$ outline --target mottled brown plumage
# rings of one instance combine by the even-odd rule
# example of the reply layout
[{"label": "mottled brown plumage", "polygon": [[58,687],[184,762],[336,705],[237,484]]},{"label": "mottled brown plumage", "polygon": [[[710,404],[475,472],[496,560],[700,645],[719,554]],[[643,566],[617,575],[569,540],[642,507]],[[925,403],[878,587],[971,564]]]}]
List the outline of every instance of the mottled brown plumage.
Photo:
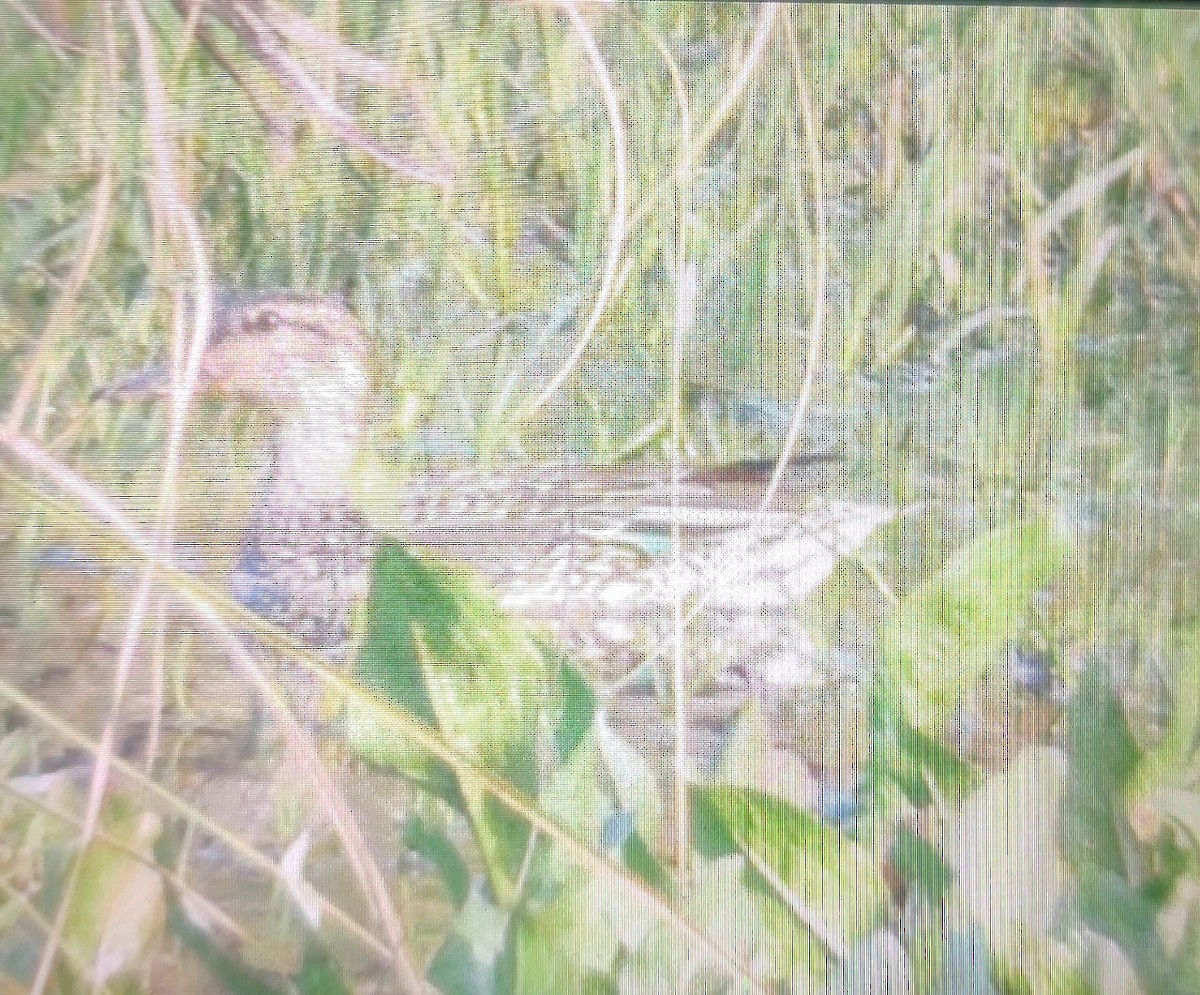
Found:
[{"label": "mottled brown plumage", "polygon": [[[771,467],[752,467],[741,473],[688,473],[674,489],[666,467],[641,466],[602,470],[574,466],[428,471],[385,498],[403,541],[466,562],[487,577],[505,607],[554,633],[566,648],[608,671],[664,655],[671,636],[672,603],[679,597],[689,610],[687,657],[697,672],[738,671],[751,686],[793,686],[804,681],[812,647],[793,609],[828,572],[840,552],[858,544],[891,512],[831,503],[814,505],[803,483],[788,482],[765,514],[757,507]],[[368,399],[368,339],[348,307],[329,297],[270,292],[227,296],[218,303],[208,349],[202,359],[199,387],[261,406],[273,423],[269,461],[255,501],[232,584],[240,601],[303,639],[336,663],[346,657],[353,607],[366,597],[378,535],[359,514],[351,494],[352,466],[363,442]]]}]

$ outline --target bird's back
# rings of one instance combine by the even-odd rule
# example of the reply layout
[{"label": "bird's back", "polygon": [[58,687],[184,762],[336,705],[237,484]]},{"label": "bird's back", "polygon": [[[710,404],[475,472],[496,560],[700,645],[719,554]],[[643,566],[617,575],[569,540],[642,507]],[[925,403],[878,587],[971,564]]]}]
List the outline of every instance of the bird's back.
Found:
[{"label": "bird's back", "polygon": [[[785,486],[777,503],[760,513],[761,481],[725,476],[684,479],[675,488],[660,469],[604,470],[532,467],[502,471],[466,470],[427,472],[414,478],[394,499],[404,532],[393,537],[432,557],[465,565],[485,577],[503,606],[553,633],[569,649],[596,659],[618,657],[624,661],[664,634],[673,598],[702,599],[705,618],[752,615],[758,630],[752,644],[790,639],[790,607],[805,595],[805,578],[823,570],[819,560],[843,540],[834,514],[828,534],[816,534],[811,510],[803,517],[804,490]],[[313,498],[302,486],[273,478],[262,487],[233,580],[237,598],[335,660],[345,656],[354,606],[368,594],[371,563],[381,537],[363,521],[346,495]]]},{"label": "bird's back", "polygon": [[680,600],[688,613],[689,659],[721,666],[794,675],[810,646],[795,610],[843,553],[856,547],[891,512],[886,509],[815,500],[809,481],[793,473],[766,509],[760,507],[770,469],[689,470],[675,486],[664,468],[643,466],[603,470],[562,466],[428,472],[412,479],[397,500],[402,541],[446,559],[462,562],[486,577],[504,607],[554,634],[567,649],[601,664],[625,665],[661,653],[671,634],[674,602]]}]

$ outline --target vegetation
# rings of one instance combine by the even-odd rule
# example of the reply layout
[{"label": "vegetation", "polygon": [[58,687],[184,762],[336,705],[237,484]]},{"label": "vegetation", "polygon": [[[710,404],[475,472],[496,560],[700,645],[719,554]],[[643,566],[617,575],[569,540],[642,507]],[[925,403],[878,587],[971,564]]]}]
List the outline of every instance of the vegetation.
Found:
[{"label": "vegetation", "polygon": [[[822,991],[1185,993],[1200,990],[1200,658],[1196,503],[1197,265],[1200,20],[1193,12],[842,5],[343,2],[10,0],[0,18],[0,702],[0,990],[305,992]],[[898,512],[795,609],[812,636],[818,681],[738,714],[708,775],[645,754],[604,722],[609,683],[500,608],[479,578],[388,544],[379,558],[357,666],[343,674],[227,597],[229,564],[258,464],[262,419],[233,405],[97,405],[94,391],[164,353],[183,365],[204,306],[222,288],[287,287],[346,295],[373,336],[375,416],[359,489],[374,522],[399,533],[392,496],[429,462],[728,463],[825,453],[824,495]],[[283,655],[329,690],[344,719],[333,743],[297,723],[257,649]],[[281,779],[277,751],[238,755],[246,687],[266,702],[302,773]]]}]

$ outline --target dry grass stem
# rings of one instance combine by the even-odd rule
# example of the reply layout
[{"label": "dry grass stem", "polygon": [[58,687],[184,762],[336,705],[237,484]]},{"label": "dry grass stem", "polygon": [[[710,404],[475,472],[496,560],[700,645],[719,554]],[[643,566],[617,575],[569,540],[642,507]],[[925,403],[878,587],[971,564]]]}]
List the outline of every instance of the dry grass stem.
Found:
[{"label": "dry grass stem", "polygon": [[[806,151],[814,189],[814,213],[817,228],[814,267],[813,317],[810,321],[805,373],[788,431],[769,484],[756,509],[754,518],[743,531],[741,541],[729,553],[735,556],[744,554],[753,542],[764,520],[800,438],[819,368],[825,317],[828,261],[826,221],[824,211],[819,137],[815,113],[801,71],[802,61],[789,23],[788,36],[796,86],[804,124]],[[681,626],[685,629],[702,616],[711,596],[708,591],[701,591],[681,621]],[[653,663],[662,657],[665,648],[661,645],[652,649],[647,661]]]},{"label": "dry grass stem", "polygon": [[442,168],[448,177],[461,170],[458,157],[440,125],[421,80],[400,68],[368,55],[324,31],[283,4],[268,0],[267,6],[271,13],[271,25],[283,36],[329,62],[330,68],[351,76],[391,88],[406,96],[422,124],[426,136],[436,148],[442,161]]},{"label": "dry grass stem", "polygon": [[311,117],[322,124],[334,135],[386,168],[413,181],[434,185],[447,194],[452,189],[453,177],[443,168],[434,168],[421,164],[411,155],[391,149],[366,135],[347,111],[329,95],[304,67],[292,57],[280,43],[270,23],[248,4],[233,2],[218,7],[234,30],[256,53],[264,65],[275,77],[287,95]]},{"label": "dry grass stem", "polygon": [[605,264],[591,312],[570,354],[544,389],[522,413],[522,417],[528,418],[536,414],[563,385],[583,357],[604,313],[613,297],[621,261],[621,254],[628,228],[628,153],[626,132],[615,87],[602,54],[586,21],[574,7],[566,7],[566,13],[586,52],[607,111],[612,144],[613,184],[613,200]]},{"label": "dry grass stem", "polygon": [[[695,161],[714,139],[742,98],[745,90],[756,71],[772,35],[778,11],[778,3],[764,3],[757,20],[754,33],[745,58],[741,60],[741,68],[716,108],[706,119],[698,134],[690,141]],[[631,231],[639,228],[659,206],[661,200],[675,183],[674,170],[664,173],[632,212],[629,224]]]},{"label": "dry grass stem", "polygon": [[845,943],[820,916],[816,911],[803,902],[787,884],[763,858],[750,847],[745,847],[746,860],[757,874],[761,876],[771,889],[784,903],[792,913],[822,944],[831,955],[840,961],[844,961],[847,953]]},{"label": "dry grass stem", "polygon": [[[790,19],[784,22],[793,75],[793,82],[801,112],[806,154],[811,177],[813,214],[815,220],[814,277],[811,299],[812,307],[804,374],[791,421],[772,477],[760,501],[759,514],[764,514],[773,500],[788,464],[796,450],[806,419],[820,365],[827,301],[828,259],[828,238],[819,128],[803,68],[804,64]],[[797,180],[796,187],[798,199],[802,196],[803,184]],[[797,204],[797,215],[804,216],[802,206]]]},{"label": "dry grass stem", "polygon": [[[159,537],[154,556],[147,562],[133,599],[115,670],[110,710],[103,730],[90,783],[80,846],[58,904],[53,929],[45,944],[31,988],[32,995],[42,995],[61,945],[62,934],[82,868],[82,856],[96,829],[114,752],[122,704],[148,608],[156,559],[170,544],[175,492],[188,404],[207,336],[210,291],[206,258],[198,225],[175,187],[173,155],[167,137],[169,133],[165,95],[149,28],[138,0],[127,0],[126,7],[136,35],[155,167],[155,191],[164,204],[167,220],[181,236],[190,252],[196,278],[198,296],[196,329],[182,386],[174,393],[167,450],[161,482],[159,506]],[[113,11],[105,10],[105,46],[112,78],[116,79],[116,43],[113,30]]]},{"label": "dry grass stem", "polygon": [[[121,853],[125,857],[161,875],[175,890],[180,899],[201,910],[205,919],[217,925],[221,932],[243,943],[253,935],[253,930],[234,919],[200,893],[183,875],[164,866],[152,857],[98,827],[94,835],[94,840]],[[0,791],[15,802],[74,828],[82,828],[82,819],[77,815],[52,807],[30,793],[23,792],[8,782],[0,781]]]},{"label": "dry grass stem", "polygon": [[10,431],[19,432],[31,402],[53,353],[53,349],[64,329],[70,327],[77,315],[80,292],[95,261],[97,253],[108,235],[114,185],[113,142],[101,142],[101,155],[91,217],[82,247],[50,314],[8,413],[6,424]]},{"label": "dry grass stem", "polygon": [[[198,826],[225,846],[247,865],[267,875],[285,887],[287,883],[277,862],[265,856],[246,844],[240,836],[216,822],[205,812],[188,803],[177,794],[164,787],[137,767],[119,756],[112,758],[112,770],[124,780],[169,810]],[[54,713],[22,693],[14,686],[0,677],[0,695],[50,730],[61,740],[87,751],[95,759],[99,756],[100,744]],[[386,959],[393,957],[393,951],[369,930],[323,896],[318,896],[321,911],[358,940],[365,948]]]}]

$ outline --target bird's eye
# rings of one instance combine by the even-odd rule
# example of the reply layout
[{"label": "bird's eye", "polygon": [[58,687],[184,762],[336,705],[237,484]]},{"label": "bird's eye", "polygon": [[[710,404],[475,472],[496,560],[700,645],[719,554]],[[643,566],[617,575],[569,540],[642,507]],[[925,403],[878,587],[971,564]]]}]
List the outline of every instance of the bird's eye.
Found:
[{"label": "bird's eye", "polygon": [[263,310],[256,316],[254,324],[254,330],[260,332],[272,332],[278,329],[281,319],[277,312],[270,310]]}]

